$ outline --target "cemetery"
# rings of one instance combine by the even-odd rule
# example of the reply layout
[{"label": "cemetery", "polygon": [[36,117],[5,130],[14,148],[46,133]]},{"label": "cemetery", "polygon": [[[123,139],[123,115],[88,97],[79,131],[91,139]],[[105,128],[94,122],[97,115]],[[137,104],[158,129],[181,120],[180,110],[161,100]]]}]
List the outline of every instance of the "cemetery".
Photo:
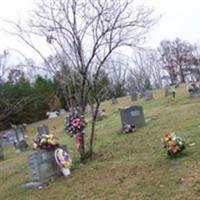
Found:
[{"label": "cemetery", "polygon": [[[167,199],[169,192],[173,195],[195,196],[196,187],[198,187],[198,181],[199,165],[197,162],[200,151],[196,145],[190,148],[187,143],[193,142],[196,143],[200,142],[198,135],[199,131],[199,121],[197,108],[200,108],[199,99],[193,99],[188,102],[188,98],[185,94],[185,85],[178,88],[179,97],[174,100],[174,104],[169,107],[168,100],[163,95],[163,90],[154,91],[155,100],[151,104],[147,103],[141,99],[137,101],[137,105],[133,105],[131,99],[128,97],[118,99],[119,108],[110,106],[110,101],[105,101],[102,105],[102,109],[107,109],[109,114],[106,120],[101,121],[97,123],[98,135],[96,152],[102,152],[103,163],[100,156],[97,161],[82,165],[76,164],[79,156],[74,139],[67,136],[61,131],[63,126],[63,118],[60,117],[37,124],[37,126],[28,125],[27,130],[28,137],[27,142],[29,146],[33,145],[33,141],[35,134],[44,135],[54,134],[64,146],[62,147],[69,152],[71,157],[62,164],[54,156],[54,151],[42,149],[34,150],[30,149],[20,154],[15,154],[12,147],[4,144],[2,160],[0,162],[0,169],[2,173],[0,175],[0,183],[5,185],[5,189],[1,188],[0,189],[2,199],[14,199],[12,198],[26,199],[27,196],[31,195],[33,199],[37,199],[38,193],[42,196],[51,199],[56,190],[60,191],[57,195],[56,200],[65,195],[80,199],[84,191],[85,199],[93,198],[98,199],[96,192],[99,187],[107,191],[106,196],[112,199],[112,195],[118,194],[116,190],[120,191],[120,194],[126,196],[127,186],[131,191],[130,196],[140,195],[141,199],[146,199],[147,194],[151,194],[152,199]],[[116,133],[125,124],[135,124],[136,129],[135,133],[122,136]],[[64,172],[71,175],[63,176],[63,172],[60,166],[74,166],[70,172]],[[179,147],[183,153],[181,158],[166,152],[169,151],[178,152]],[[174,138],[174,143],[181,146],[170,146],[170,137]],[[145,123],[145,119],[154,117],[157,116],[156,120]],[[146,188],[137,184],[146,182],[150,185]],[[174,131],[178,132],[176,135],[164,133],[167,131]],[[187,182],[187,193],[181,191]],[[175,192],[172,188],[177,187],[178,180],[182,181]],[[81,187],[83,181],[89,188]],[[14,167],[8,167],[8,162],[11,162]],[[74,129],[70,129],[73,136],[75,134]],[[105,189],[105,185],[109,184],[109,188]],[[110,190],[115,191],[111,196]],[[5,177],[9,175],[9,182]],[[60,149],[56,154],[60,155]],[[75,190],[78,186],[80,191]],[[170,179],[170,186],[167,184]],[[6,191],[10,190],[9,195]],[[184,105],[187,101],[187,107]],[[162,141],[163,147],[159,141]],[[164,108],[168,106],[167,110]]]},{"label": "cemetery", "polygon": [[200,14],[199,10],[200,4],[198,0],[183,1],[143,0],[145,1],[123,0],[21,0],[17,1],[0,1],[0,119],[0,200],[196,200],[200,199],[200,53],[198,21]]}]

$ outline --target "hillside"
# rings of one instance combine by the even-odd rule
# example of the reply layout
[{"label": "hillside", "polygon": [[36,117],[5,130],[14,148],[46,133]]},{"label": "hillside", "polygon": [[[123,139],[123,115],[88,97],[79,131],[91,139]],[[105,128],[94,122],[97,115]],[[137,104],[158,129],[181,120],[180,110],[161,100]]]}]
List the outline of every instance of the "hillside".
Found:
[{"label": "hillside", "polygon": [[[147,102],[140,100],[134,103],[127,97],[119,99],[119,103],[113,106],[108,102],[103,103],[102,108],[105,108],[109,115],[109,117],[97,123],[97,131],[95,144],[96,156],[86,164],[75,164],[73,168],[71,177],[68,178],[60,177],[46,187],[40,190],[25,190],[21,188],[21,185],[29,180],[27,160],[27,155],[31,150],[21,153],[16,154],[13,147],[6,147],[5,152],[6,160],[0,162],[0,199],[3,200],[63,200],[82,200],[80,199],[93,200],[130,199],[153,200],[200,199],[200,140],[200,103],[199,98],[190,99],[183,84],[177,91],[177,97],[175,100],[170,97],[164,98],[163,91],[154,91],[155,100]],[[143,105],[145,117],[148,122],[144,127],[137,130],[137,132],[127,135],[117,134],[120,127],[120,118],[118,108],[134,104]],[[186,149],[184,157],[177,159],[169,159],[165,154],[160,144],[160,140],[164,131],[172,132],[176,132],[188,142],[194,141],[197,145]],[[63,118],[58,118],[29,125],[28,130],[28,143],[31,144],[33,136],[39,123],[47,123],[52,131],[59,136],[62,144],[66,142],[75,162],[78,158],[74,145],[74,140],[63,133]]]}]

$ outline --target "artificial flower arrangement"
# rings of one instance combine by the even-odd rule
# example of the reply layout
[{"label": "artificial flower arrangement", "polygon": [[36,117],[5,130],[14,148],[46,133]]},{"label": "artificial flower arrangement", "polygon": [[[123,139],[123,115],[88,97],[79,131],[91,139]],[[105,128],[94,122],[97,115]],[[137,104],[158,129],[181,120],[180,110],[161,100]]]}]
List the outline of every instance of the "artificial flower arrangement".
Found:
[{"label": "artificial flower arrangement", "polygon": [[75,137],[76,145],[77,150],[80,151],[81,144],[82,134],[84,134],[84,130],[86,125],[86,123],[84,119],[84,116],[80,114],[77,112],[73,113],[71,115],[66,117],[64,122],[64,126],[67,133],[72,137],[74,136]]},{"label": "artificial flower arrangement", "polygon": [[37,134],[34,139],[33,142],[33,148],[36,149],[40,149],[51,150],[56,149],[59,145],[59,141],[57,137],[52,134]]},{"label": "artificial flower arrangement", "polygon": [[71,115],[67,117],[67,120],[65,117],[65,129],[70,136],[72,136],[78,134],[78,133],[82,133],[85,127],[85,123],[83,115],[73,114],[71,114]]},{"label": "artificial flower arrangement", "polygon": [[136,129],[135,125],[131,124],[124,124],[123,127],[123,133],[128,134],[128,133],[132,133],[132,132],[136,131]]},{"label": "artificial flower arrangement", "polygon": [[72,164],[72,160],[70,156],[66,151],[61,148],[57,148],[55,151],[55,159],[57,164],[61,169],[64,175],[66,176],[70,175],[70,168]]},{"label": "artificial flower arrangement", "polygon": [[169,156],[173,156],[172,157],[177,155],[185,149],[186,147],[185,141],[180,137],[178,136],[174,133],[164,133],[162,141],[162,142],[163,149],[164,147],[166,151]]}]

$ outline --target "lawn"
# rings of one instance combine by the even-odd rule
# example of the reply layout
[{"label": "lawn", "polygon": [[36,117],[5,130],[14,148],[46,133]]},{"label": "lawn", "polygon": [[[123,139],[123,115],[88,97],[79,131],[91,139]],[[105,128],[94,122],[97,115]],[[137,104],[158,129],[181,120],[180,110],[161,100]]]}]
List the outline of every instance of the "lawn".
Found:
[{"label": "lawn", "polygon": [[[51,131],[59,136],[61,143],[67,144],[69,150],[72,155],[74,162],[71,176],[67,178],[59,177],[41,190],[25,190],[20,186],[29,180],[27,160],[27,154],[31,152],[31,147],[28,152],[16,153],[13,147],[9,146],[5,146],[5,153],[6,159],[0,162],[0,200],[61,200],[79,200],[83,199],[90,200],[122,200],[120,199],[143,200],[193,200],[200,199],[200,104],[200,98],[190,99],[183,84],[177,90],[177,97],[175,100],[170,97],[164,97],[164,91],[158,90],[154,92],[155,100],[147,102],[140,100],[135,102],[131,102],[130,98],[126,97],[118,99],[119,104],[113,105],[109,101],[102,103],[102,108],[105,108],[109,115],[107,118],[97,123],[95,146],[95,155],[93,159],[84,164],[77,164],[78,156],[74,144],[74,140],[63,133],[63,118],[58,118],[39,122],[28,126],[28,143],[31,144],[38,124],[45,123],[49,126]],[[145,117],[148,121],[144,127],[139,129],[134,133],[126,135],[119,134],[120,124],[119,107],[134,105],[143,105]],[[162,148],[160,142],[162,135],[165,131],[176,132],[188,142],[195,142],[195,146],[186,149],[184,157],[175,159],[168,158]]]}]

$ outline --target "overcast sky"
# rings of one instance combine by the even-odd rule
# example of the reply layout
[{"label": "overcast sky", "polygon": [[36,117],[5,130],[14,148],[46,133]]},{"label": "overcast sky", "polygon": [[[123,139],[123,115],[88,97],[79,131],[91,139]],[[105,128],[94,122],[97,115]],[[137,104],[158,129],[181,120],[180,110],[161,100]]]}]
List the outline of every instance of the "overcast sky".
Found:
[{"label": "overcast sky", "polygon": [[[200,28],[199,24],[200,14],[200,0],[140,0],[147,3],[147,4],[156,8],[157,12],[163,15],[160,21],[154,28],[148,36],[148,40],[147,45],[151,47],[156,48],[159,44],[161,40],[166,39],[173,39],[179,37],[182,39],[187,40],[193,43],[198,42],[199,44],[200,38]],[[33,8],[33,0],[0,0],[0,18],[8,19],[12,20],[16,20],[19,18],[26,19],[28,15],[28,11]],[[22,51],[26,51],[31,56],[32,52],[28,50],[23,44],[19,44],[16,39],[0,31],[0,53],[7,48],[16,48]],[[0,28],[6,28],[4,24],[0,20]]]}]

